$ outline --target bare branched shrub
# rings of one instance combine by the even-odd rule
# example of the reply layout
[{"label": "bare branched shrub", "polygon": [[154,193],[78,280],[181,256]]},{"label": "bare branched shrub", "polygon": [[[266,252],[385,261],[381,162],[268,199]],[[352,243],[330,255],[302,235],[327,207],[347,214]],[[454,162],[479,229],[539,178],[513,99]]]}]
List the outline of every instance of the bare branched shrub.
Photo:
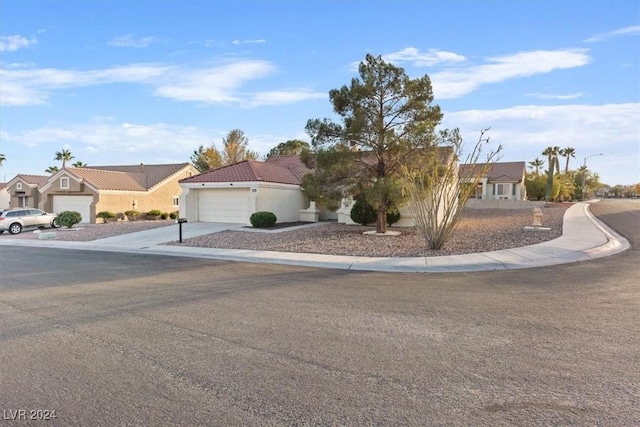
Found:
[{"label": "bare branched shrub", "polygon": [[458,129],[441,131],[441,147],[437,150],[432,150],[424,154],[424,167],[417,169],[404,168],[401,182],[402,192],[408,202],[408,206],[414,216],[417,229],[421,232],[429,249],[440,250],[452,238],[460,219],[461,211],[467,201],[492,165],[499,160],[500,146],[487,154],[483,163],[478,163],[483,150],[489,143],[489,137],[484,136],[489,128],[482,130],[478,140],[472,150],[465,158],[464,164],[475,164],[475,167],[465,168],[464,172],[459,171],[459,160],[463,154],[463,142]]}]

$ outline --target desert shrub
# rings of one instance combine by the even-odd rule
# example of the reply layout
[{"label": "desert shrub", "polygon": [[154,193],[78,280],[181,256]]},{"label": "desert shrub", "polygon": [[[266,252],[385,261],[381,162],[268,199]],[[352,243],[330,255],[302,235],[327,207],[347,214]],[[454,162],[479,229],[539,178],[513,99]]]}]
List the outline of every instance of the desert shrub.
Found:
[{"label": "desert shrub", "polygon": [[263,211],[253,213],[250,217],[250,221],[253,227],[258,228],[266,228],[274,226],[277,220],[277,218],[275,214],[271,212]]},{"label": "desert shrub", "polygon": [[59,213],[55,219],[56,223],[60,225],[65,227],[70,228],[74,225],[79,223],[82,221],[82,217],[80,213],[75,211],[64,211]]},{"label": "desert shrub", "polygon": [[160,210],[154,209],[147,212],[147,217],[159,217],[163,214],[162,213]]},{"label": "desert shrub", "polygon": [[172,219],[177,219],[179,215],[179,212],[175,211],[169,214],[169,218]]},{"label": "desert shrub", "polygon": [[102,211],[98,213],[97,212],[96,217],[101,218],[105,221],[103,222],[107,222],[108,219],[111,219],[116,218],[116,215],[113,213],[109,211]]},{"label": "desert shrub", "polygon": [[140,212],[136,210],[128,210],[124,212],[124,215],[126,215],[128,219],[133,220],[139,216],[140,214]]},{"label": "desert shrub", "polygon": [[117,220],[121,221],[125,219],[125,214],[124,214],[120,212],[116,214],[116,216]]},{"label": "desert shrub", "polygon": [[386,210],[386,219],[388,226],[390,226],[399,221],[400,217],[401,217],[400,213],[397,207],[393,204],[389,204]]},{"label": "desert shrub", "polygon": [[377,216],[376,210],[363,198],[365,197],[361,197],[356,200],[354,205],[351,210],[350,216],[353,221],[358,224],[362,225],[366,225],[371,223],[376,222]]},{"label": "desert shrub", "polygon": [[160,217],[162,220],[166,220],[169,216],[169,215],[170,214],[165,212],[161,214]]}]

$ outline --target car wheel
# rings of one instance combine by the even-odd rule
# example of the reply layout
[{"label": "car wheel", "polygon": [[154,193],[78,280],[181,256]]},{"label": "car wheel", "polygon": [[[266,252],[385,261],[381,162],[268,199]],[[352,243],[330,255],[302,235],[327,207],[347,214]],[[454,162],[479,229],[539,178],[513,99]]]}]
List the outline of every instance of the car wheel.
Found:
[{"label": "car wheel", "polygon": [[18,223],[14,223],[10,225],[8,230],[10,234],[19,234],[22,230],[22,226]]},{"label": "car wheel", "polygon": [[57,223],[55,219],[53,220],[52,220],[51,224],[52,228],[60,228],[60,224]]}]

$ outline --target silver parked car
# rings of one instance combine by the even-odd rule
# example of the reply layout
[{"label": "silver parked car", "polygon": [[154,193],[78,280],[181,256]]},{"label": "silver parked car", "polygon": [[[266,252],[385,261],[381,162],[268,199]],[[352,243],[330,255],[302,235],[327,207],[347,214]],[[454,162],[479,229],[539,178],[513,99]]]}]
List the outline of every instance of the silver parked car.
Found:
[{"label": "silver parked car", "polygon": [[52,213],[48,213],[39,209],[27,208],[17,208],[13,209],[8,209],[0,212],[0,234],[4,233],[4,231],[8,231],[11,234],[18,234],[25,228],[37,227],[40,228],[49,227],[58,228],[59,224],[56,223],[55,219],[57,215]]}]

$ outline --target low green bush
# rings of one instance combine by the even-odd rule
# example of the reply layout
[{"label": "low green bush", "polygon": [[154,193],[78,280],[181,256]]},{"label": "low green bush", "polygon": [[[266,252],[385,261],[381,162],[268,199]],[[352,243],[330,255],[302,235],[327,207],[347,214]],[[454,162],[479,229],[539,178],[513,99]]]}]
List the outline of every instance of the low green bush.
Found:
[{"label": "low green bush", "polygon": [[148,211],[146,215],[148,216],[146,217],[159,217],[163,214],[162,213],[160,210],[155,209]]},{"label": "low green bush", "polygon": [[113,213],[109,211],[102,211],[98,213],[97,212],[96,217],[101,218],[106,222],[106,220],[116,218],[116,214]]},{"label": "low green bush", "polygon": [[55,222],[59,225],[65,227],[70,228],[74,225],[79,223],[82,221],[82,217],[80,213],[75,211],[64,211],[59,213],[55,219]]},{"label": "low green bush", "polygon": [[377,216],[376,210],[362,197],[357,199],[351,210],[350,214],[350,218],[356,223],[362,225],[366,225],[371,223],[376,222]]},{"label": "low green bush", "polygon": [[399,220],[401,216],[399,211],[397,207],[393,204],[389,204],[386,211],[386,219],[388,226],[390,226],[399,221]]},{"label": "low green bush", "polygon": [[179,215],[179,212],[175,211],[176,212],[172,212],[169,214],[169,218],[172,219],[177,219]]},{"label": "low green bush", "polygon": [[162,220],[166,220],[169,216],[169,215],[170,214],[165,212],[161,214],[160,217]]},{"label": "low green bush", "polygon": [[275,214],[271,212],[263,211],[253,213],[250,217],[250,221],[253,227],[258,228],[266,228],[274,226],[277,220],[277,218]]},{"label": "low green bush", "polygon": [[124,215],[128,216],[126,217],[134,218],[140,215],[140,212],[136,210],[128,210],[124,212]]}]

